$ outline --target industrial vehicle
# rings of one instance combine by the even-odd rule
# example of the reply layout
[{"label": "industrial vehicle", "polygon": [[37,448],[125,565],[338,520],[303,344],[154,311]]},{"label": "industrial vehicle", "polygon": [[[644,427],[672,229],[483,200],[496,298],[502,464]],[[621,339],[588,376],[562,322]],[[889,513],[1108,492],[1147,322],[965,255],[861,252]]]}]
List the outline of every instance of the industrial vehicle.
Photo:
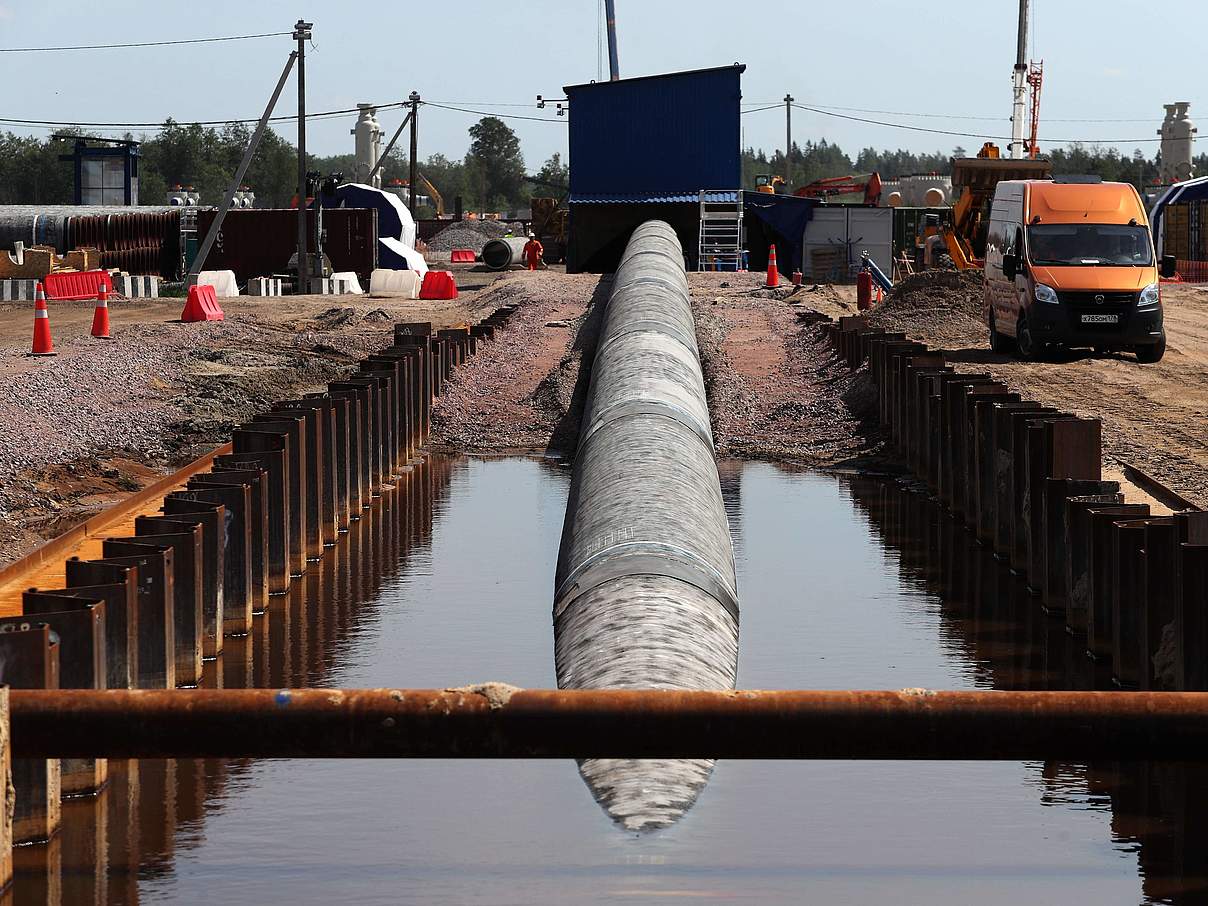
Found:
[{"label": "industrial vehicle", "polygon": [[1174,256],[1164,256],[1159,268],[1144,203],[1132,184],[1107,182],[1092,176],[1034,180],[1009,180],[997,182],[987,223],[984,270],[985,280],[983,312],[989,326],[991,348],[1000,353],[1013,347],[1022,359],[1036,358],[1057,347],[1092,347],[1099,351],[1132,350],[1141,363],[1158,362],[1166,350],[1160,278],[1175,275]]},{"label": "industrial vehicle", "polygon": [[959,269],[983,268],[991,205],[997,184],[1005,180],[1047,179],[1052,173],[1052,164],[1046,159],[1003,159],[996,145],[987,141],[975,158],[955,158],[951,160],[953,192],[957,193],[951,224],[944,226],[940,232],[948,257],[942,259],[941,264]]},{"label": "industrial vehicle", "polygon": [[756,191],[761,193],[770,194],[784,194],[786,183],[784,178],[778,175],[758,175],[756,178]]},{"label": "industrial vehicle", "polygon": [[841,176],[818,179],[796,190],[793,194],[799,197],[826,199],[833,196],[857,194],[863,193],[863,203],[875,206],[879,204],[882,188],[882,180],[877,172],[866,175]]}]

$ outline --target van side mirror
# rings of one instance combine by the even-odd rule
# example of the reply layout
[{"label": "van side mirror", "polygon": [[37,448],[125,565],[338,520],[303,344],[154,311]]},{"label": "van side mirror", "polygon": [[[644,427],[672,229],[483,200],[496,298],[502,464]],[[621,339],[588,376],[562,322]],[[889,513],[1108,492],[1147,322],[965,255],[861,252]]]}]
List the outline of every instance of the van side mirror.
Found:
[{"label": "van side mirror", "polygon": [[1011,280],[1016,277],[1018,268],[1018,261],[1017,256],[1013,253],[1004,253],[1002,257],[1002,270],[1005,278]]},{"label": "van side mirror", "polygon": [[1163,255],[1160,262],[1160,276],[1167,279],[1172,278],[1176,275],[1177,269],[1177,261],[1175,255]]}]

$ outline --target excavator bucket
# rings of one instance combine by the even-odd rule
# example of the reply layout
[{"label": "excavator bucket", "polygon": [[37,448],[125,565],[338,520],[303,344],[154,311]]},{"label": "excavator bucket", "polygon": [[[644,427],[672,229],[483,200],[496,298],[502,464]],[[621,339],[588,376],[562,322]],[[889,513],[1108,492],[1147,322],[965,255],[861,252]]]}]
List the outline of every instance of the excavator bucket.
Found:
[{"label": "excavator bucket", "polygon": [[971,190],[992,193],[993,188],[999,181],[1025,179],[1046,179],[1052,175],[1052,165],[1050,161],[1042,159],[1024,159],[984,158],[952,158],[952,183],[954,190],[968,186]]}]

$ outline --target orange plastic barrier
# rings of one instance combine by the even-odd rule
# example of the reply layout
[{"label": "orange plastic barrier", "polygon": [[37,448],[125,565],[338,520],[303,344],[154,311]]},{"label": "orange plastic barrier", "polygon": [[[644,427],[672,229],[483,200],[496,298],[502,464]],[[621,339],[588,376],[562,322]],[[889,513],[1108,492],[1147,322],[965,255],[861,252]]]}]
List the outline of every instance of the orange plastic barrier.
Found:
[{"label": "orange plastic barrier", "polygon": [[197,285],[189,288],[187,301],[180,318],[184,322],[211,321],[220,321],[224,319],[224,313],[218,302],[214,287],[210,285]]},{"label": "orange plastic barrier", "polygon": [[473,263],[476,259],[476,253],[471,249],[454,249],[451,253],[451,263]]},{"label": "orange plastic barrier", "polygon": [[429,270],[425,276],[422,284],[419,298],[426,300],[444,300],[457,298],[458,294],[457,288],[451,272]]},{"label": "orange plastic barrier", "polygon": [[99,297],[100,290],[104,289],[108,294],[112,294],[114,289],[109,272],[104,270],[56,273],[49,274],[44,281],[47,299],[61,301],[72,300],[95,299]]}]

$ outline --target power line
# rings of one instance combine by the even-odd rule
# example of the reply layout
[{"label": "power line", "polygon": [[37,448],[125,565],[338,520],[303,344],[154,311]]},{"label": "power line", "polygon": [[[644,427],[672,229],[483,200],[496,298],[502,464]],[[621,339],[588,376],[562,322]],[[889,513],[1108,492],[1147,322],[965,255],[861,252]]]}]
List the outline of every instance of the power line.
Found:
[{"label": "power line", "polygon": [[507,119],[523,120],[566,125],[565,118],[560,119],[514,114],[494,113],[457,106],[429,101],[424,101],[423,104],[441,109],[450,110],[481,116],[489,116]]},{"label": "power line", "polygon": [[[103,130],[148,128],[161,131],[165,129],[164,121],[154,122],[128,123],[29,120],[0,117],[0,125],[21,126],[37,128],[59,128],[76,126]],[[260,122],[258,117],[245,119],[199,120],[174,120],[175,126],[222,126],[230,124],[247,124]],[[316,120],[358,113],[360,108],[354,107],[319,112],[307,115],[307,120]],[[376,111],[407,106],[409,102],[401,101],[374,105]],[[269,122],[296,122],[296,115],[278,115],[270,118]]]},{"label": "power line", "polygon": [[[845,120],[911,131],[959,137],[1006,141],[1006,137],[1001,135],[974,133],[935,129],[900,123],[895,123],[854,116],[805,105],[794,104],[798,109]],[[1097,138],[1093,139],[1046,139],[1047,144],[1132,144],[1161,142],[1160,138]]]},{"label": "power line", "polygon": [[199,44],[267,38],[271,37],[292,36],[292,32],[280,32],[231,36],[159,41],[106,44],[63,46],[0,48],[0,53],[25,53],[120,49]]}]

